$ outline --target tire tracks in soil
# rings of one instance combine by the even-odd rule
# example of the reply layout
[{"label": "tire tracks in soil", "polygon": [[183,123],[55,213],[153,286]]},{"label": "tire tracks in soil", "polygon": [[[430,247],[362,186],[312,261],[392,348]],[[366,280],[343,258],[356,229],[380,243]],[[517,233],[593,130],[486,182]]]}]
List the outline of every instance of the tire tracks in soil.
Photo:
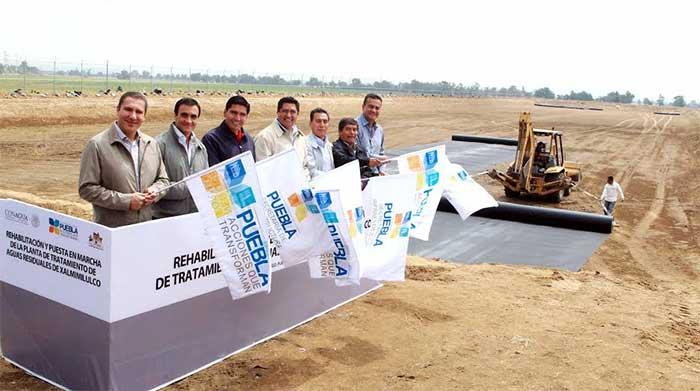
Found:
[{"label": "tire tracks in soil", "polygon": [[[678,157],[678,152],[673,144],[667,143],[664,136],[668,135],[667,130],[673,119],[671,116],[663,120],[657,120],[652,117],[644,122],[648,125],[643,129],[642,133],[653,137],[647,149],[635,148],[629,150],[636,151],[637,157],[634,161],[625,167],[618,176],[623,178],[620,181],[622,188],[634,188],[635,178],[640,179],[639,172],[648,173],[653,176],[655,185],[654,195],[649,204],[634,205],[633,208],[642,208],[646,211],[636,224],[632,221],[626,221],[625,225],[633,227],[628,238],[623,241],[631,256],[634,268],[638,268],[636,275],[641,278],[640,284],[653,287],[657,281],[653,280],[674,281],[698,278],[692,265],[686,262],[683,257],[675,257],[671,254],[661,255],[656,238],[651,239],[656,233],[654,227],[655,222],[661,217],[669,197],[668,190],[668,182],[671,178],[670,173]],[[647,281],[651,277],[652,281]]]}]

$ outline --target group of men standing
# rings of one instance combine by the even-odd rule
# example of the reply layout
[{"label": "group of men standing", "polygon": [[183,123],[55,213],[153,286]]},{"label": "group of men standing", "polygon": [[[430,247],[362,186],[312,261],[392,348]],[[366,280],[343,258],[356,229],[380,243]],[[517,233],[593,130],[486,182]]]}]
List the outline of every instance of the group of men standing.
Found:
[{"label": "group of men standing", "polygon": [[291,149],[297,152],[308,180],[357,159],[363,178],[384,174],[384,130],[377,122],[382,106],[382,97],[370,93],[363,99],[362,112],[357,118],[342,118],[339,123],[339,138],[332,143],[328,135],[330,115],[324,108],[315,108],[310,113],[310,134],[306,137],[296,124],[300,109],[300,103],[293,97],[283,97],[277,103],[277,118],[254,138],[243,128],[250,113],[250,103],[241,95],[232,96],[226,103],[221,124],[208,132],[199,140],[194,132],[202,111],[198,102],[191,98],[181,98],[174,106],[174,120],[164,132],[153,139],[140,130],[145,120],[148,104],[146,97],[139,92],[126,92],[120,97],[116,111],[116,120],[110,127],[89,140],[81,156],[79,187],[80,197],[93,204],[95,222],[112,227],[116,227],[145,221],[196,212],[196,207],[185,183],[177,183],[186,177],[247,151],[258,161]]}]

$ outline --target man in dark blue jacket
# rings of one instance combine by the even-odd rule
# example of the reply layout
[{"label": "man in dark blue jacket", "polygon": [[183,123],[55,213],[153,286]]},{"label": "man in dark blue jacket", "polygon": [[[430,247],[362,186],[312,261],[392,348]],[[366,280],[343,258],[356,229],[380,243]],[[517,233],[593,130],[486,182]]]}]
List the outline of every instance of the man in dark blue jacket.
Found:
[{"label": "man in dark blue jacket", "polygon": [[243,128],[250,111],[250,105],[244,97],[238,95],[232,97],[227,101],[224,113],[224,119],[219,126],[211,130],[202,138],[202,142],[205,146],[207,150],[209,165],[212,166],[246,151],[251,151],[255,160],[255,149],[253,139]]}]

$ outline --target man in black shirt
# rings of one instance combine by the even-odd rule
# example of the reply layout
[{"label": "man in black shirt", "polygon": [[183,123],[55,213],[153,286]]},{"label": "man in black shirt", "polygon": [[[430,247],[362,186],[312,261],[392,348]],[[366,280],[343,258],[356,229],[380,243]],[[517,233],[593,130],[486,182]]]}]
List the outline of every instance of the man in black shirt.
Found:
[{"label": "man in black shirt", "polygon": [[211,130],[203,136],[202,141],[207,150],[209,166],[212,166],[246,151],[251,151],[255,160],[255,149],[253,139],[243,128],[248,116],[250,109],[250,105],[244,97],[238,95],[232,97],[227,101],[224,113],[224,119],[219,126]]},{"label": "man in black shirt", "polygon": [[352,118],[342,118],[339,123],[339,138],[333,144],[333,156],[335,168],[341,166],[354,160],[359,160],[360,172],[362,178],[367,178],[378,175],[372,172],[371,168],[380,166],[383,162],[376,158],[369,158],[365,152],[359,148],[357,143],[358,125],[357,121]]}]

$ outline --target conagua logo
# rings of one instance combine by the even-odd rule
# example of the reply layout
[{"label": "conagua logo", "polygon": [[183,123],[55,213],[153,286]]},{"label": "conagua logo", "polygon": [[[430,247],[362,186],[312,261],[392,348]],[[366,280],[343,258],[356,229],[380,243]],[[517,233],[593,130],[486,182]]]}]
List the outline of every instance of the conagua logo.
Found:
[{"label": "conagua logo", "polygon": [[78,229],[75,227],[68,224],[61,223],[58,219],[49,217],[49,233],[77,240],[78,234]]},{"label": "conagua logo", "polygon": [[102,250],[103,248],[103,239],[101,236],[98,232],[94,232],[89,236],[88,240],[89,242],[89,246],[97,249]]},{"label": "conagua logo", "polygon": [[22,224],[27,225],[29,225],[29,219],[27,215],[21,212],[16,211],[8,209],[4,209],[4,214],[6,219],[12,221]]}]

